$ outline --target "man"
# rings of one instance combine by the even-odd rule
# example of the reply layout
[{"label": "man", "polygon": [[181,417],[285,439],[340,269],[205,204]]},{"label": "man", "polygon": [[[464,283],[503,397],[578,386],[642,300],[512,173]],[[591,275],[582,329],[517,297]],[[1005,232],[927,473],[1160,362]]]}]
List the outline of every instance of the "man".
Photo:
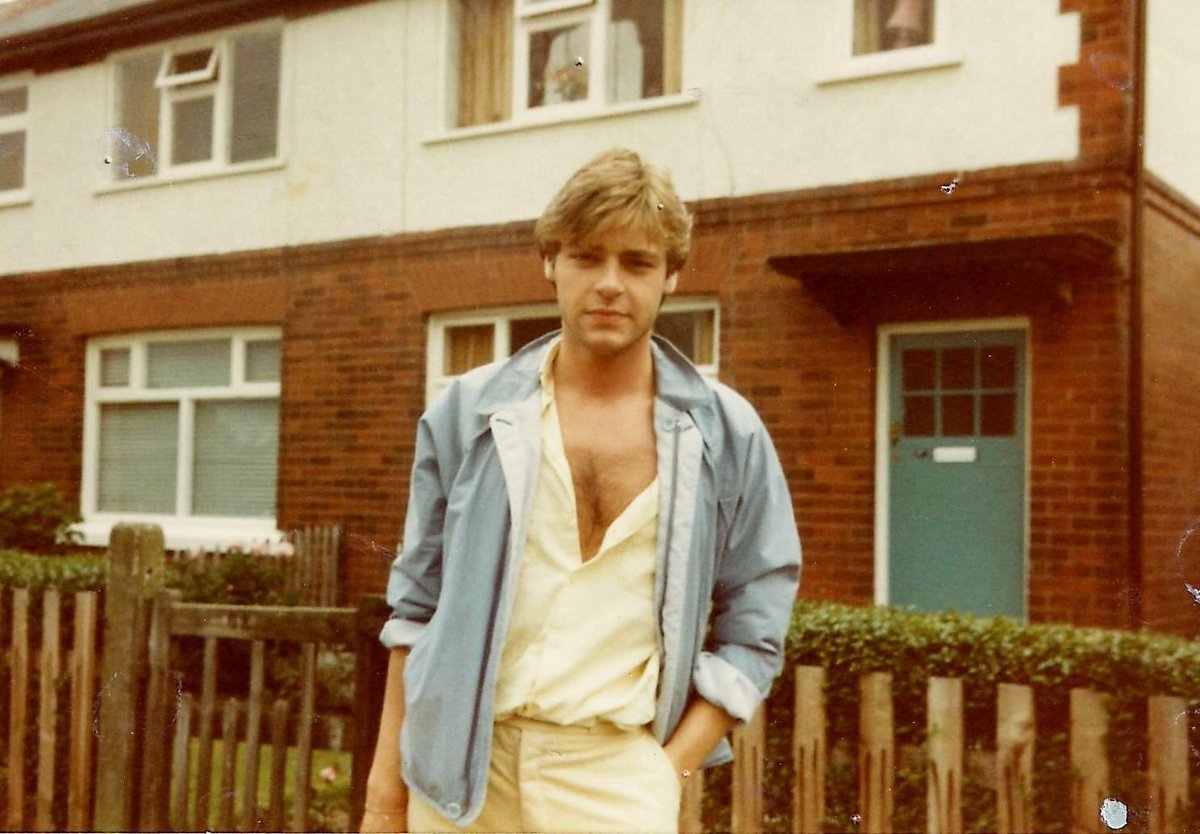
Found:
[{"label": "man", "polygon": [[751,718],[781,667],[782,644],[798,582],[800,548],[784,477],[767,433],[751,406],[725,386],[708,384],[677,350],[651,333],[662,302],[675,288],[690,245],[691,219],[665,175],[630,151],[608,151],[570,177],[536,225],[537,243],[561,313],[562,329],[527,346],[507,361],[472,371],[455,381],[419,422],[403,547],[392,568],[387,594],[394,611],[380,638],[392,649],[381,729],[369,782],[363,829],[429,831],[675,831],[682,785],[700,767],[729,760],[728,730]]}]

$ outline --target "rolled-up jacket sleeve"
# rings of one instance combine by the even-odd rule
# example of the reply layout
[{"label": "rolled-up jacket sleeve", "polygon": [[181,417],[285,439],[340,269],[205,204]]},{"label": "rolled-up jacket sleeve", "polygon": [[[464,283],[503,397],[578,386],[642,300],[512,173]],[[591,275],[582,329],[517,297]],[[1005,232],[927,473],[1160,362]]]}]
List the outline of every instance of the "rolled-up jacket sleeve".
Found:
[{"label": "rolled-up jacket sleeve", "polygon": [[423,632],[437,607],[442,581],[443,527],[446,501],[434,437],[428,418],[424,416],[418,424],[414,458],[401,548],[391,567],[387,587],[387,600],[393,612],[380,633],[381,641],[386,648],[411,647]]},{"label": "rolled-up jacket sleeve", "polygon": [[744,723],[750,721],[782,668],[784,643],[798,587],[801,559],[800,544],[787,484],[778,457],[762,423],[751,438],[724,552],[718,555],[709,638],[693,669],[693,686],[698,695]]}]

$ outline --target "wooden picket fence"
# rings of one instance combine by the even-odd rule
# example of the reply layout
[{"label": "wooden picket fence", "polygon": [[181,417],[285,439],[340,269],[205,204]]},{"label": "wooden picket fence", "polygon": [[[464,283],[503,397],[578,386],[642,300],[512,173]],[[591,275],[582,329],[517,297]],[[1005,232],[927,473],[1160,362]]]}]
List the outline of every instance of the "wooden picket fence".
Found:
[{"label": "wooden picket fence", "polygon": [[[854,830],[868,834],[893,831],[893,797],[898,757],[894,724],[891,674],[879,672],[860,678],[857,753],[858,794]],[[995,767],[996,832],[1037,832],[1033,806],[1034,755],[1037,742],[1033,688],[1004,682],[998,686]],[[927,757],[926,830],[932,834],[965,831],[962,798],[965,747],[962,680],[931,677],[927,689]],[[828,757],[824,696],[825,669],[802,666],[795,669],[794,722],[791,747],[793,768],[791,832],[823,831]],[[1148,832],[1169,832],[1187,810],[1189,774],[1188,703],[1181,697],[1153,696],[1148,699],[1147,777],[1148,787]],[[1069,759],[1074,778],[1070,796],[1071,832],[1110,832],[1099,812],[1108,793],[1109,771],[1105,742],[1109,721],[1103,693],[1073,688],[1069,694]],[[764,707],[750,723],[735,730],[731,796],[731,831],[735,834],[764,831],[764,763],[766,716]],[[681,812],[680,831],[702,833],[703,774],[689,779]]]},{"label": "wooden picket fence", "polygon": [[[109,583],[103,595],[0,590],[0,710],[7,708],[7,732],[0,750],[4,828],[11,830],[101,830],[304,830],[308,817],[310,755],[330,734],[316,700],[315,665],[321,646],[340,646],[355,656],[353,709],[346,719],[343,746],[351,752],[351,826],[359,820],[380,712],[387,658],[376,637],[387,610],[381,599],[366,600],[357,608],[281,608],[184,604],[161,589],[164,558],[161,535],[155,528],[117,527],[110,550]],[[856,751],[858,780],[855,831],[892,832],[898,761],[891,678],[883,672],[861,677]],[[1038,743],[1033,690],[1025,685],[998,685],[995,762],[996,831],[1037,832],[1033,808],[1034,755]],[[965,743],[962,681],[931,677],[927,688],[926,829],[931,832],[962,832]],[[817,832],[826,824],[826,792],[830,758],[825,707],[825,671],[812,666],[795,669],[794,722],[791,728],[792,789],[791,832]],[[1187,702],[1179,697],[1150,697],[1147,704],[1148,831],[1164,831],[1187,809],[1189,773]],[[1109,720],[1103,694],[1077,688],[1069,693],[1069,757],[1074,777],[1070,797],[1073,832],[1105,831],[1098,811],[1110,785],[1105,740]],[[766,734],[769,716],[763,711],[734,733],[730,821],[732,832],[760,832],[765,826]],[[289,644],[301,670],[295,688],[286,698],[267,692],[265,664],[279,641]],[[221,646],[232,642],[245,646],[247,689],[233,694],[218,687]],[[690,777],[681,811],[681,831],[701,832],[705,774]],[[179,663],[180,642],[192,640],[202,646],[198,669]],[[256,794],[260,773],[266,774],[268,801],[263,805]],[[286,757],[293,758],[292,785],[285,785]],[[30,638],[40,622],[40,645]]]},{"label": "wooden picket fence", "polygon": [[[7,831],[98,830],[305,830],[308,821],[312,754],[317,747],[349,752],[351,773],[350,826],[359,819],[380,711],[387,657],[377,638],[387,610],[380,598],[365,599],[357,608],[241,606],[185,604],[161,587],[167,561],[158,528],[118,526],[113,532],[106,591],[63,595],[56,591],[0,590],[0,714],[8,713],[0,734],[0,825]],[[354,693],[346,715],[317,714],[317,657],[335,648],[354,656]],[[246,692],[218,691],[218,646],[243,643],[248,660]],[[280,651],[295,659],[296,681],[289,691],[270,693],[264,683],[269,658],[278,660]],[[196,669],[180,664],[181,643],[199,641],[203,659]],[[258,795],[260,778],[265,782],[266,803]]]}]

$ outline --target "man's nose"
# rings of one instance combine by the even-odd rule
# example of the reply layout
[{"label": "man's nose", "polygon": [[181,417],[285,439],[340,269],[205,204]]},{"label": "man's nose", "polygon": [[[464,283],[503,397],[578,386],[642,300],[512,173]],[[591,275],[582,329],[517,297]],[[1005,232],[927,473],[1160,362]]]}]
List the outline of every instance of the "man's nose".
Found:
[{"label": "man's nose", "polygon": [[601,293],[607,296],[613,296],[623,292],[623,285],[621,281],[619,260],[615,258],[609,258],[604,261],[599,279],[595,288]]}]

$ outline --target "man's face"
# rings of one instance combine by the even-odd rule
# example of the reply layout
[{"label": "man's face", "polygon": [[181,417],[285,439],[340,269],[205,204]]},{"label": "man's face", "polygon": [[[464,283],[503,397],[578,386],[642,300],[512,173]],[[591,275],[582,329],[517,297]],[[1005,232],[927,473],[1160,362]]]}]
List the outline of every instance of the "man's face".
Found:
[{"label": "man's face", "polygon": [[659,241],[638,230],[618,228],[593,236],[586,241],[567,242],[553,259],[546,258],[545,277],[554,284],[563,324],[564,340],[597,358],[612,357],[647,343],[664,296],[675,291],[677,273],[667,274],[665,250]]}]

